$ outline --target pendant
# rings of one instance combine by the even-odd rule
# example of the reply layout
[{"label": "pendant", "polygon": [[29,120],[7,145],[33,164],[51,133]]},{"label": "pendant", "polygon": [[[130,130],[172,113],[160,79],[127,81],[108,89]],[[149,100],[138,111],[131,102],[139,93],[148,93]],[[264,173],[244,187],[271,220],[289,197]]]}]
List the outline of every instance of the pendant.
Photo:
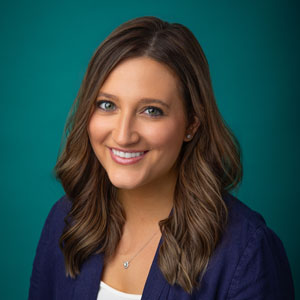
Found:
[{"label": "pendant", "polygon": [[124,263],[123,261],[123,265],[124,269],[127,269],[129,266],[129,261],[125,261]]}]

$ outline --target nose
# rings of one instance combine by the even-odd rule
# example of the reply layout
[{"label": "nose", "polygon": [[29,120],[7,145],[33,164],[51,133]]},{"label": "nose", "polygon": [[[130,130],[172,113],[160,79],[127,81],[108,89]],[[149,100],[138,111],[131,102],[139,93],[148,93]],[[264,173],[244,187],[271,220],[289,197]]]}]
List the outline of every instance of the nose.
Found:
[{"label": "nose", "polygon": [[113,131],[112,133],[112,137],[115,142],[119,145],[122,146],[126,146],[137,143],[139,140],[139,135],[137,131],[136,130],[136,122],[135,118],[130,111],[125,111],[122,113],[120,113],[117,119],[116,126]]}]

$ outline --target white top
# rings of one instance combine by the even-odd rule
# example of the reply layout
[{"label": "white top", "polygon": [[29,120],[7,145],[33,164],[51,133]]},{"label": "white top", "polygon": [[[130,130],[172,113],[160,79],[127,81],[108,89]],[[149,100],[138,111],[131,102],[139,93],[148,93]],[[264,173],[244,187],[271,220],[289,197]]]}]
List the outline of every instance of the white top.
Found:
[{"label": "white top", "polygon": [[131,294],[122,292],[113,288],[101,281],[100,284],[100,288],[98,293],[97,300],[125,300],[123,299],[129,300],[127,299],[136,300],[140,300],[142,296],[143,295]]}]

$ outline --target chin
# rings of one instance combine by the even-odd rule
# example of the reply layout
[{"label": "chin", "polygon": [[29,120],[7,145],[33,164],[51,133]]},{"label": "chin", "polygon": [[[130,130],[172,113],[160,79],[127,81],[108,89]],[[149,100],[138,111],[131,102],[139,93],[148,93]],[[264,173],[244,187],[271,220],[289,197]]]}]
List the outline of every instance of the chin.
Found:
[{"label": "chin", "polygon": [[131,183],[117,182],[115,182],[111,181],[112,185],[119,189],[128,190],[132,190],[138,187],[140,186],[137,184],[135,185]]},{"label": "chin", "polygon": [[108,176],[111,182],[116,188],[129,190],[134,189],[142,185],[142,183],[136,180],[136,178],[135,177],[133,181],[130,177],[125,178],[121,178],[117,176],[117,178]]}]

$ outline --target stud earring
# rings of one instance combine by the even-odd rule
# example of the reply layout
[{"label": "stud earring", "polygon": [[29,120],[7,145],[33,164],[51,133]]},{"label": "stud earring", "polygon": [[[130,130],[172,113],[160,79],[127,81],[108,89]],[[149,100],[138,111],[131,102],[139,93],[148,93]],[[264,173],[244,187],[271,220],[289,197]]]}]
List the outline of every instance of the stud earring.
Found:
[{"label": "stud earring", "polygon": [[191,139],[192,137],[192,135],[188,134],[186,137],[186,138]]}]

